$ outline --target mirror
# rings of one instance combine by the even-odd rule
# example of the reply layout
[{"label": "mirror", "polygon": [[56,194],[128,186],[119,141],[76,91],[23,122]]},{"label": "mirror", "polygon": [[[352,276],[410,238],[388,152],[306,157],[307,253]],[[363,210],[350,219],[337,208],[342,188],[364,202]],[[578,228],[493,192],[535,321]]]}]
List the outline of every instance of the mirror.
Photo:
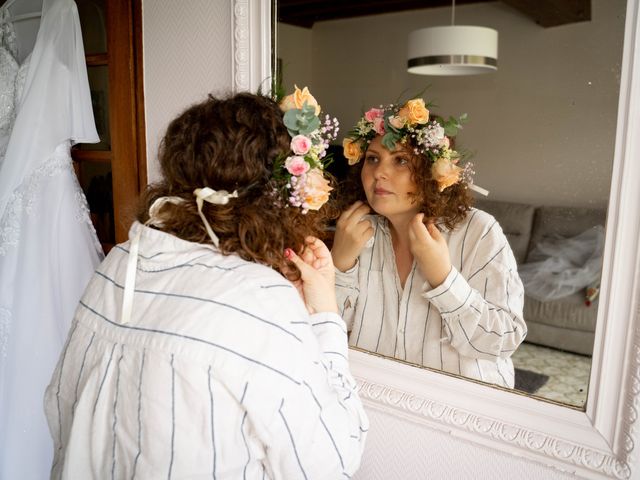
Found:
[{"label": "mirror", "polygon": [[[291,91],[294,83],[309,86],[325,111],[340,119],[342,132],[348,131],[367,108],[407,98],[429,87],[422,96],[434,102],[438,113],[445,116],[467,113],[470,119],[456,139],[459,146],[472,150],[476,173],[475,183],[491,191],[489,199],[479,199],[478,207],[496,216],[506,234],[520,267],[537,261],[534,250],[537,245],[568,240],[605,224],[613,160],[626,4],[625,0],[596,0],[591,3],[591,20],[547,28],[539,26],[529,17],[502,2],[475,3],[456,7],[456,23],[489,26],[500,31],[498,73],[476,76],[450,77],[424,77],[406,73],[406,43],[408,33],[418,28],[450,24],[450,8],[442,7],[320,21],[302,27],[286,23],[284,0],[275,7],[281,21],[277,27],[276,55],[286,90]],[[512,356],[516,371],[516,389],[524,393],[581,409],[585,408],[599,302],[588,287],[598,288],[597,276],[571,294],[548,301],[526,294],[524,316],[529,328],[527,339]],[[298,14],[306,8],[297,1]]]}]

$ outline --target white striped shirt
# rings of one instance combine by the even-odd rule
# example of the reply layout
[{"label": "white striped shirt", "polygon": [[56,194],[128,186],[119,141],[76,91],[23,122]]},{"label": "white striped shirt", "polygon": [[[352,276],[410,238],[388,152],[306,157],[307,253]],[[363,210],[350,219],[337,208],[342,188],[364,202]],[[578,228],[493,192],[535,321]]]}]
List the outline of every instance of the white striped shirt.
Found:
[{"label": "white striped shirt", "polygon": [[63,352],[46,393],[45,408],[55,446],[53,479],[158,479],[162,478],[265,479],[347,479],[358,467],[369,424],[348,368],[348,348],[345,324],[337,314],[326,313],[309,316],[294,286],[277,272],[265,266],[221,254],[213,247],[189,242],[135,223],[129,237],[142,228],[133,311],[130,323],[119,323],[130,242],[116,246],[97,270],[80,303]]},{"label": "white striped shirt", "polygon": [[373,239],[360,255],[356,266],[344,273],[337,271],[336,283],[338,303],[350,331],[349,344],[390,357],[507,387],[514,386],[514,370],[510,357],[526,335],[526,326],[522,315],[524,294],[515,259],[505,236],[496,220],[485,212],[473,208],[463,221],[452,230],[443,232],[449,249],[453,269],[443,283],[434,289],[427,283],[414,262],[403,290],[397,271],[388,222],[385,218],[375,215],[366,217],[372,221],[375,231]]}]

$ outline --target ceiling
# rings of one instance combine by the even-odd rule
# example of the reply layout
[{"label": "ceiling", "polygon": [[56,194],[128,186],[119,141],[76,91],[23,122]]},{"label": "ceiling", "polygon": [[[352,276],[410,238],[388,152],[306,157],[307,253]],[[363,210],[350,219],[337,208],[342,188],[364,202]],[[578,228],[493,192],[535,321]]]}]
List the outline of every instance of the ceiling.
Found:
[{"label": "ceiling", "polygon": [[[307,28],[311,28],[315,22],[320,21],[411,10],[451,6],[451,0],[277,0],[277,15],[280,22]],[[506,4],[521,12],[543,27],[550,27],[591,20],[591,0],[501,0]],[[482,3],[491,0],[456,0],[456,6],[467,4]]]}]

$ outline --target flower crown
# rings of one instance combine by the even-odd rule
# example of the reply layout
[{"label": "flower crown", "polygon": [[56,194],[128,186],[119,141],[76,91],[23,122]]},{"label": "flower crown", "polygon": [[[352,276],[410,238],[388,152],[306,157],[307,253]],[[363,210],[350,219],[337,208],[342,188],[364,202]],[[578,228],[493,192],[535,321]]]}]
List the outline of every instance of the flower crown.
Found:
[{"label": "flower crown", "polygon": [[467,162],[463,168],[458,165],[461,155],[451,147],[451,142],[466,119],[466,114],[457,119],[452,117],[446,121],[439,117],[430,118],[430,113],[422,98],[408,100],[404,105],[390,105],[368,110],[343,141],[344,155],[351,166],[359,162],[371,141],[377,136],[382,136],[382,144],[387,149],[394,150],[398,144],[411,148],[415,154],[424,155],[431,163],[432,178],[438,183],[440,192],[459,182],[463,182],[475,190],[484,190],[472,185],[473,165]]},{"label": "flower crown", "polygon": [[301,208],[304,215],[310,210],[318,210],[329,200],[329,193],[332,189],[329,185],[329,181],[324,175],[324,169],[329,163],[330,158],[326,153],[329,143],[337,138],[339,122],[327,114],[322,122],[320,116],[321,108],[306,86],[301,91],[296,85],[294,93],[285,97],[280,103],[280,107],[284,114],[284,123],[291,137],[291,151],[277,159],[274,165],[273,178],[278,186],[275,189],[277,195],[286,200],[285,205]]}]

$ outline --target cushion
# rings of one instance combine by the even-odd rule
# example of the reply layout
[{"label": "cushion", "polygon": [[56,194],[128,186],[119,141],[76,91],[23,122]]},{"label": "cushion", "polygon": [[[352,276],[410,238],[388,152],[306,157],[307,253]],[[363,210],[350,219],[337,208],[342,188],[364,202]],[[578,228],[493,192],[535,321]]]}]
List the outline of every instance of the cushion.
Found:
[{"label": "cushion", "polygon": [[553,326],[531,322],[528,326],[528,334],[525,341],[527,342],[576,353],[584,355],[592,355],[595,337],[594,332],[590,332],[560,328]]},{"label": "cushion", "polygon": [[524,318],[525,322],[536,322],[541,324],[552,325],[557,327],[590,332],[595,332],[598,307],[597,299],[588,308],[585,304],[585,292],[582,290],[576,293],[560,299],[551,301],[543,302],[525,296],[524,309]]},{"label": "cushion", "polygon": [[547,302],[541,302],[525,296],[524,309],[524,317],[528,330],[526,341],[528,342],[585,355],[592,355],[598,307],[596,299],[588,308],[584,303],[585,299],[584,292],[580,292],[558,300]]},{"label": "cushion", "polygon": [[510,246],[518,263],[524,262],[530,242],[535,208],[531,205],[517,203],[478,199],[475,203],[477,208],[490,214],[497,220],[506,236]]}]

